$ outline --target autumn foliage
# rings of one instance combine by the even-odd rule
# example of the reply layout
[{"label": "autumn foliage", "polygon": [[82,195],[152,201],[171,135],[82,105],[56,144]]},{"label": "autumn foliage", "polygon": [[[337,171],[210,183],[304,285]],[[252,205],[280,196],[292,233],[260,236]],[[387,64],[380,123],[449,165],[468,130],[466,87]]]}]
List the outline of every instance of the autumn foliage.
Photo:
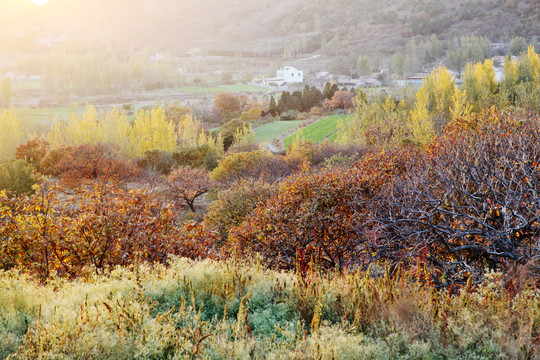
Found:
[{"label": "autumn foliage", "polygon": [[50,147],[49,143],[46,139],[37,137],[33,137],[24,143],[20,144],[15,150],[15,156],[17,159],[21,159],[32,165],[37,169],[39,169],[42,160],[46,155]]},{"label": "autumn foliage", "polygon": [[182,166],[173,170],[167,179],[167,184],[172,197],[176,202],[180,201],[185,203],[191,211],[195,212],[195,200],[208,192],[213,184],[209,176],[209,171],[203,168],[193,168],[186,166]]},{"label": "autumn foliage", "polygon": [[102,144],[86,144],[70,148],[58,162],[56,166],[56,171],[64,184],[73,187],[77,186],[86,182],[98,182],[104,184],[113,182],[122,183],[135,177],[137,172],[135,167],[123,161],[118,158],[118,150],[116,147]]},{"label": "autumn foliage", "polygon": [[224,186],[229,186],[239,181],[248,180],[259,180],[269,183],[277,182],[288,176],[292,170],[290,166],[284,157],[274,155],[268,151],[256,150],[257,151],[233,153],[228,154],[210,174],[212,180]]},{"label": "autumn foliage", "polygon": [[229,93],[220,93],[215,96],[214,102],[214,111],[221,117],[229,117],[229,119],[231,115],[238,115],[244,110],[245,110],[248,104],[248,98],[244,95],[237,95]]},{"label": "autumn foliage", "polygon": [[290,269],[294,267],[297,252],[302,251],[309,256],[317,257],[329,267],[344,267],[350,260],[355,261],[359,255],[357,233],[362,221],[360,214],[355,211],[356,194],[361,180],[353,170],[344,172],[328,170],[315,173],[305,172],[293,178],[285,180],[280,186],[277,195],[260,204],[242,224],[232,230],[228,240],[238,255],[255,252],[263,253],[265,261],[271,266]]},{"label": "autumn foliage", "polygon": [[383,231],[379,239],[378,247],[380,255],[406,263],[414,262],[428,269],[428,278],[440,285],[455,281],[465,283],[469,278],[480,280],[485,268],[504,269],[512,263],[525,263],[538,255],[537,239],[540,231],[540,199],[538,195],[540,176],[538,171],[540,130],[538,117],[489,111],[484,114],[453,122],[444,134],[429,147],[426,160],[408,171],[408,175],[388,190],[384,205],[379,215]]},{"label": "autumn foliage", "polygon": [[298,252],[318,260],[322,266],[342,267],[348,264],[363,266],[373,261],[385,261],[397,268],[405,267],[417,271],[421,280],[438,286],[463,285],[469,280],[480,281],[486,268],[504,270],[513,264],[524,263],[538,256],[537,239],[540,232],[539,164],[540,160],[540,128],[538,116],[488,111],[482,114],[454,121],[447,128],[445,133],[424,150],[412,147],[401,147],[367,154],[351,168],[324,168],[318,171],[305,171],[280,183],[278,193],[259,205],[240,225],[232,229],[228,240],[239,254],[259,252],[270,266],[292,269]]},{"label": "autumn foliage", "polygon": [[171,207],[166,207],[143,191],[127,191],[107,186],[101,186],[94,189],[88,189],[72,197],[66,197],[60,189],[43,187],[34,195],[23,198],[10,198],[4,193],[0,193],[0,235],[2,239],[0,250],[1,268],[6,269],[16,266],[21,266],[45,278],[55,274],[73,276],[81,275],[87,269],[93,268],[97,271],[102,271],[117,265],[132,265],[142,261],[166,263],[168,255],[175,254],[194,258],[212,256],[211,244],[215,241],[213,233],[206,231],[200,224],[188,223],[180,227],[176,222],[176,218]]},{"label": "autumn foliage", "polygon": [[336,91],[334,95],[333,95],[331,99],[326,99],[323,104],[324,108],[331,110],[341,109],[346,110],[353,108],[354,104],[354,94],[348,91]]}]

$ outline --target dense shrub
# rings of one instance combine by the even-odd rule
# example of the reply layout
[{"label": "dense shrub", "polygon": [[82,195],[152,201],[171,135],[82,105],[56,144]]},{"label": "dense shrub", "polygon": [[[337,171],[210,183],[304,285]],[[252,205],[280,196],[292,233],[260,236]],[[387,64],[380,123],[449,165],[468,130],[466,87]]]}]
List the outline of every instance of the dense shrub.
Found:
[{"label": "dense shrub", "polygon": [[202,145],[181,147],[178,151],[172,153],[173,160],[175,166],[189,166],[194,168],[203,167],[211,171],[217,166],[222,154],[214,147],[207,144]]},{"label": "dense shrub", "polygon": [[157,172],[164,175],[168,175],[171,171],[174,165],[173,157],[171,153],[165,151],[155,150],[147,150],[143,156],[136,159],[135,162],[139,168],[143,170]]},{"label": "dense shrub", "polygon": [[267,265],[291,269],[294,265],[297,251],[301,250],[310,256],[318,257],[328,267],[344,267],[350,260],[355,261],[360,256],[358,246],[362,241],[357,231],[361,223],[360,214],[356,211],[354,203],[361,180],[353,170],[343,171],[335,169],[313,173],[305,172],[280,184],[278,194],[272,197],[264,203],[260,203],[251,215],[237,228],[232,229],[228,240],[239,254],[260,252]]},{"label": "dense shrub", "polygon": [[300,139],[295,141],[287,148],[286,157],[287,162],[292,166],[298,168],[304,163],[317,164],[322,160],[320,149],[318,145],[304,139]]},{"label": "dense shrub", "polygon": [[315,144],[307,140],[301,139],[295,141],[287,148],[286,159],[289,164],[293,167],[298,168],[304,163],[308,163],[313,166],[318,166],[324,162],[327,159],[334,156],[340,156],[353,158],[354,160],[358,160],[367,152],[367,148],[364,146],[356,144],[349,144],[345,145],[326,142],[322,144]]},{"label": "dense shrub", "polygon": [[14,160],[0,164],[0,191],[3,190],[13,194],[29,194],[33,192],[33,186],[41,181],[41,177],[37,174],[35,169],[32,165],[28,165],[24,160]]},{"label": "dense shrub", "polygon": [[228,93],[220,93],[215,96],[214,102],[214,112],[220,117],[225,120],[229,120],[240,115],[247,106],[250,100],[244,95],[239,95]]},{"label": "dense shrub", "polygon": [[354,105],[354,94],[348,91],[337,91],[332,97],[331,99],[326,99],[323,104],[324,108],[332,111],[337,109],[346,110],[350,110]]},{"label": "dense shrub", "polygon": [[205,224],[219,231],[223,239],[227,238],[230,228],[239,225],[255,208],[260,203],[262,203],[275,194],[277,187],[257,180],[242,180],[236,182],[226,189],[218,192],[216,200],[210,204],[208,211],[205,217]]},{"label": "dense shrub", "polygon": [[261,147],[259,143],[251,142],[240,142],[234,144],[229,148],[227,152],[228,154],[233,153],[246,152],[250,152],[259,150]]},{"label": "dense shrub", "polygon": [[406,177],[411,166],[422,161],[421,151],[407,147],[367,155],[352,168],[337,167],[327,167],[318,171],[306,170],[296,177],[290,177],[279,184],[278,193],[256,207],[252,214],[247,217],[243,223],[231,230],[228,240],[239,254],[259,252],[270,266],[293,268],[298,251],[302,251],[306,257],[313,257],[319,260],[322,266],[343,268],[348,264],[364,266],[375,259],[385,257],[378,252],[378,236],[381,231],[377,222],[377,217],[384,203],[389,188]]},{"label": "dense shrub", "polygon": [[47,140],[43,138],[33,137],[33,138],[18,146],[15,150],[15,158],[23,160],[35,167],[39,171],[40,164],[42,160],[45,156],[50,146]]},{"label": "dense shrub", "polygon": [[292,172],[291,168],[285,159],[279,155],[275,155],[268,151],[260,150],[250,152],[232,153],[227,155],[220,163],[218,167],[213,170],[211,174],[211,179],[223,185],[228,186],[238,181],[251,179],[254,180],[260,180],[269,183],[273,183],[279,181],[287,176]]},{"label": "dense shrub", "polygon": [[79,276],[85,267],[92,266],[99,272],[118,265],[130,265],[139,261],[166,262],[168,255],[175,254],[195,258],[201,256],[211,256],[214,234],[205,230],[200,225],[189,223],[182,227],[176,225],[176,219],[171,207],[167,207],[144,192],[140,191],[126,191],[101,186],[93,190],[89,188],[69,199],[59,188],[42,189],[33,196],[22,198],[10,198],[0,193],[0,256],[2,269],[8,269],[17,265],[44,278],[54,274],[74,276]]},{"label": "dense shrub", "polygon": [[310,110],[310,115],[313,116],[324,116],[326,113],[322,107],[312,107]]},{"label": "dense shrub", "polygon": [[87,182],[93,183],[97,181],[102,184],[113,183],[122,183],[134,178],[137,174],[136,168],[118,158],[118,147],[101,144],[85,144],[71,148],[57,164],[56,170],[63,184],[72,187],[76,187]]},{"label": "dense shrub", "polygon": [[290,110],[286,112],[285,112],[280,115],[280,120],[283,121],[289,121],[296,120],[298,115],[298,112],[295,110]]},{"label": "dense shrub", "polygon": [[379,218],[383,220],[383,231],[379,239],[379,252],[386,257],[408,263],[414,258],[432,270],[431,276],[441,283],[456,281],[463,283],[469,279],[480,280],[486,267],[501,269],[513,262],[526,262],[540,254],[537,240],[540,233],[540,174],[538,167],[540,160],[540,125],[538,117],[488,112],[468,119],[455,121],[447,130],[446,134],[433,143],[425,162],[407,170],[407,176],[390,188]]},{"label": "dense shrub", "polygon": [[56,176],[58,175],[58,166],[61,161],[67,157],[68,157],[75,147],[69,145],[65,145],[57,148],[49,149],[45,155],[42,159],[38,167],[40,172],[45,175]]}]

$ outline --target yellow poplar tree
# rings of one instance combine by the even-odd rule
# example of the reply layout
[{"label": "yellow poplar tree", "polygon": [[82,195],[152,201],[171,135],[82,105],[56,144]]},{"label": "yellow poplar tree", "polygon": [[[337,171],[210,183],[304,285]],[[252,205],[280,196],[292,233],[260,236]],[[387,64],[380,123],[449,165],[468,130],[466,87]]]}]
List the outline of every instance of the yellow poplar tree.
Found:
[{"label": "yellow poplar tree", "polygon": [[175,125],[166,119],[165,113],[162,108],[158,108],[147,111],[143,110],[136,113],[134,122],[129,135],[129,143],[130,149],[129,154],[133,157],[142,155],[146,150],[160,150],[172,152],[177,148],[177,135],[175,131]]},{"label": "yellow poplar tree", "polygon": [[408,123],[408,127],[409,133],[413,142],[421,144],[426,144],[432,141],[436,134],[437,130],[436,123],[441,129],[450,120],[454,106],[455,84],[450,71],[444,67],[439,67],[431,72],[423,81],[422,87],[418,91],[415,96],[415,105],[412,111]]},{"label": "yellow poplar tree", "polygon": [[455,84],[452,75],[448,69],[441,66],[431,72],[423,81],[422,87],[425,91],[425,93],[420,95],[425,97],[428,112],[431,117],[439,116],[448,122],[453,104],[453,96],[455,92]]},{"label": "yellow poplar tree", "polygon": [[122,153],[127,156],[126,151],[129,147],[130,139],[131,126],[124,112],[116,109],[103,113],[97,113],[96,109],[92,106],[88,106],[86,112],[80,116],[75,114],[70,114],[70,120],[66,122],[55,122],[48,136],[48,140],[53,148],[63,144],[76,145],[100,143],[118,145]]},{"label": "yellow poplar tree", "polygon": [[435,127],[433,122],[429,115],[428,104],[428,95],[425,89],[422,86],[416,94],[416,100],[414,109],[412,110],[408,125],[410,136],[412,141],[418,144],[427,144],[432,141],[436,134],[435,131]]},{"label": "yellow poplar tree", "polygon": [[185,114],[181,119],[178,124],[178,139],[180,144],[184,146],[194,146],[198,145],[200,133],[205,131],[201,131],[201,125],[197,118],[190,114]]},{"label": "yellow poplar tree", "polygon": [[456,86],[453,98],[452,119],[467,118],[471,114],[472,110],[470,105],[467,100],[467,94],[465,90],[461,91]]},{"label": "yellow poplar tree", "polygon": [[497,89],[497,84],[492,60],[486,59],[484,63],[468,64],[465,68],[463,79],[463,88],[467,93],[469,102],[474,108],[476,110],[489,107],[493,104],[494,96]]},{"label": "yellow poplar tree", "polygon": [[23,115],[11,109],[0,112],[0,162],[11,159],[13,157],[15,148],[26,139],[26,135],[23,125]]},{"label": "yellow poplar tree", "polygon": [[533,46],[529,46],[528,49],[527,54],[527,58],[530,65],[533,78],[534,82],[534,87],[539,89],[540,85],[540,58],[539,54],[536,53]]}]

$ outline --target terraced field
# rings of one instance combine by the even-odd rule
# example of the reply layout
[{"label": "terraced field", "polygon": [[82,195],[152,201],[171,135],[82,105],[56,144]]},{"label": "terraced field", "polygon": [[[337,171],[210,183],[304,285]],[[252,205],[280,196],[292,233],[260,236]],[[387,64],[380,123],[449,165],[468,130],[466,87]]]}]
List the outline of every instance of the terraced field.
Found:
[{"label": "terraced field", "polygon": [[337,139],[336,133],[338,132],[338,125],[340,121],[346,123],[350,115],[333,115],[320,120],[302,128],[295,133],[288,136],[284,139],[285,146],[287,147],[299,136],[314,143],[318,143],[327,138],[330,141]]},{"label": "terraced field", "polygon": [[267,142],[279,138],[284,135],[294,130],[301,125],[304,121],[299,120],[295,121],[278,121],[271,123],[263,125],[254,129],[255,138],[253,139],[257,142]]}]

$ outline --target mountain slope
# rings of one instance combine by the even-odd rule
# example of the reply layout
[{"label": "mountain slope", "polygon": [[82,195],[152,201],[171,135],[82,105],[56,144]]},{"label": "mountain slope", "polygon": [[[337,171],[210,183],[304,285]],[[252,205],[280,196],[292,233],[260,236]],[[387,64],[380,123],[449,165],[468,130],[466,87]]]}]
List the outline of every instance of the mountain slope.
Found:
[{"label": "mountain slope", "polygon": [[428,36],[434,33],[441,39],[450,39],[466,34],[482,35],[494,41],[503,41],[514,35],[521,35],[527,38],[540,34],[540,2],[535,0],[482,1],[475,0],[448,2],[437,0],[339,0],[331,1],[309,0],[116,0],[56,0],[44,6],[9,0],[0,0],[0,41],[12,47],[22,46],[20,41],[12,41],[23,33],[28,38],[64,36],[77,43],[111,43],[124,48],[185,50],[195,46],[205,49],[226,49],[237,51],[279,52],[288,47],[294,52],[314,53],[320,50],[370,53],[376,51],[392,52],[401,47],[413,36]]}]

